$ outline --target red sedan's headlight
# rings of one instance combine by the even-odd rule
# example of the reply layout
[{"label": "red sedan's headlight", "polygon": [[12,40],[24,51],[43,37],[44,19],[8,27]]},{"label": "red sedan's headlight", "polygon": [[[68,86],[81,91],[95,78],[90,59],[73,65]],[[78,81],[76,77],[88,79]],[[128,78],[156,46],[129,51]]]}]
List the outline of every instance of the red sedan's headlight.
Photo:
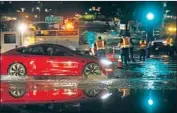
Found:
[{"label": "red sedan's headlight", "polygon": [[106,59],[101,59],[101,61],[100,61],[102,65],[107,66],[114,64],[110,61]]},{"label": "red sedan's headlight", "polygon": [[114,70],[111,68],[107,69],[104,70],[107,72],[112,72]]}]

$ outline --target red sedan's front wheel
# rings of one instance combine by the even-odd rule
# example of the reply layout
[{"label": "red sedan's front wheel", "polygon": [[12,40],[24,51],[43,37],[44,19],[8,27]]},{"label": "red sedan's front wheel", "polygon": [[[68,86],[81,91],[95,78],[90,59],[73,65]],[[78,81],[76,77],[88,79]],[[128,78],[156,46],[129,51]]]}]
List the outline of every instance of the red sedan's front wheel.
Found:
[{"label": "red sedan's front wheel", "polygon": [[83,74],[85,78],[88,78],[90,76],[98,76],[102,74],[102,71],[99,65],[95,63],[90,63],[86,65],[83,70]]},{"label": "red sedan's front wheel", "polygon": [[24,85],[25,84],[11,84],[9,87],[9,93],[12,97],[16,98],[20,98],[24,96],[26,93],[26,89]]},{"label": "red sedan's front wheel", "polygon": [[88,97],[97,97],[101,92],[100,88],[94,87],[95,88],[85,89],[83,90],[85,95]]},{"label": "red sedan's front wheel", "polygon": [[8,69],[8,75],[15,76],[17,76],[21,77],[26,75],[26,69],[24,65],[20,63],[13,63]]}]

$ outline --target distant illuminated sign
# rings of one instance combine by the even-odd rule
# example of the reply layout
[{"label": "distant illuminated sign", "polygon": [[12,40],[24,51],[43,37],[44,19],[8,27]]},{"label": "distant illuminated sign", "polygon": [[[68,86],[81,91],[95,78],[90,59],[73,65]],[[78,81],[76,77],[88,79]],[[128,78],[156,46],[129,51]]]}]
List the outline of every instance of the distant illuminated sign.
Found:
[{"label": "distant illuminated sign", "polygon": [[120,30],[125,30],[126,29],[126,25],[124,24],[120,24]]},{"label": "distant illuminated sign", "polygon": [[60,36],[67,36],[78,35],[78,31],[57,31],[57,35]]},{"label": "distant illuminated sign", "polygon": [[95,15],[89,14],[88,15],[84,15],[83,18],[87,20],[90,20],[95,19]]},{"label": "distant illuminated sign", "polygon": [[63,17],[59,16],[48,16],[45,18],[45,22],[48,23],[59,23],[63,22]]}]

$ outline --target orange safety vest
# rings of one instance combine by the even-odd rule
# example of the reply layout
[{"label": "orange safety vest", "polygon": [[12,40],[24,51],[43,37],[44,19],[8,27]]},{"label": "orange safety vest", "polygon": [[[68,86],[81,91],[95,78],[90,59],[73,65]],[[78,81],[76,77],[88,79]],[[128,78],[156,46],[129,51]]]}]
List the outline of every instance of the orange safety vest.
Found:
[{"label": "orange safety vest", "polygon": [[146,41],[144,39],[144,44],[142,40],[141,39],[140,44],[140,48],[145,48],[146,46]]},{"label": "orange safety vest", "polygon": [[99,40],[96,42],[97,50],[104,49],[105,49],[104,41],[103,40]]},{"label": "orange safety vest", "polygon": [[130,42],[129,38],[125,37],[126,38],[121,38],[123,39],[123,43],[120,43],[120,47],[123,48],[129,48],[130,46]]}]

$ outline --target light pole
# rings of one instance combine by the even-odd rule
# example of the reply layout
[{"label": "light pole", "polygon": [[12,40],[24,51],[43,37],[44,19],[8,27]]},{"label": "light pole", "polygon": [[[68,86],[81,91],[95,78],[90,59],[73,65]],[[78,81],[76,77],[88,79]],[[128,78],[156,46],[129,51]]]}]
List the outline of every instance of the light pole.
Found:
[{"label": "light pole", "polygon": [[20,45],[22,46],[23,45],[24,37],[24,32],[26,31],[27,27],[28,26],[24,23],[20,23],[18,27],[18,29],[20,33]]},{"label": "light pole", "polygon": [[[154,14],[150,12],[148,14],[147,12],[146,19],[147,17],[146,28],[146,38],[147,44],[149,44],[148,31],[147,24],[148,26],[148,21],[152,21],[154,18]],[[146,56],[148,59],[149,55],[148,56],[149,52],[148,54],[148,48],[146,48]]]},{"label": "light pole", "polygon": [[167,13],[171,11],[170,10],[166,10],[164,15],[163,15],[162,28],[164,28],[165,24],[165,18],[167,17]]},{"label": "light pole", "polygon": [[40,20],[40,16],[41,8],[40,7],[36,7],[36,8],[39,12],[39,18]]},{"label": "light pole", "polygon": [[150,12],[146,15],[147,20],[146,25],[146,39],[148,42],[148,34],[147,31],[148,33],[147,24],[148,21],[152,21],[154,18],[154,14]]}]

